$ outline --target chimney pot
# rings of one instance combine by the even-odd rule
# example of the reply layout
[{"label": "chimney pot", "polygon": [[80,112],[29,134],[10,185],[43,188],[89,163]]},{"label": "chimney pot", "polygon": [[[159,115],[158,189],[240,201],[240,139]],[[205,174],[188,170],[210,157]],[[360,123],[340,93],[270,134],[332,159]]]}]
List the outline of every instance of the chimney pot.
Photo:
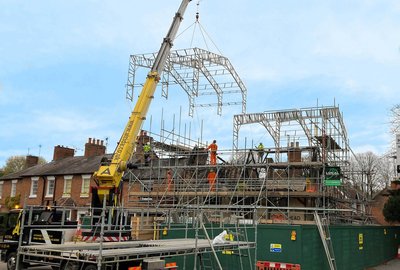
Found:
[{"label": "chimney pot", "polygon": [[96,144],[99,145],[100,145],[100,141],[101,140],[97,139]]},{"label": "chimney pot", "polygon": [[104,141],[102,139],[101,142],[101,146],[103,146]]}]

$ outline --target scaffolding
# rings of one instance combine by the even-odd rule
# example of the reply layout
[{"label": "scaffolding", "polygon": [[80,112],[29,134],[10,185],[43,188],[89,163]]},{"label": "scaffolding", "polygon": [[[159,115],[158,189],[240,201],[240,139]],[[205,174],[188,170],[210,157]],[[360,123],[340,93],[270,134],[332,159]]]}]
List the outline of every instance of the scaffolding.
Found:
[{"label": "scaffolding", "polygon": [[270,135],[273,140],[275,150],[275,159],[277,162],[281,161],[281,155],[282,151],[286,151],[290,148],[302,146],[313,148],[320,153],[316,153],[310,158],[317,158],[316,155],[320,155],[321,162],[339,166],[348,166],[350,147],[346,129],[339,107],[333,106],[327,107],[317,107],[272,111],[268,111],[260,113],[244,114],[235,115],[233,127],[233,148],[236,152],[239,147],[239,132],[242,125],[261,124]]},{"label": "scaffolding", "polygon": [[[246,112],[247,89],[237,73],[228,58],[199,48],[186,49],[171,51],[166,63],[161,80],[162,92],[163,97],[168,98],[168,91],[170,86],[175,85],[179,85],[187,94],[189,105],[189,115],[193,116],[195,107],[217,107],[218,116],[222,114],[222,106],[241,105],[242,113]],[[127,100],[133,101],[134,91],[135,87],[143,87],[144,82],[137,82],[136,75],[140,68],[151,68],[157,55],[155,52],[149,54],[131,55],[130,57],[126,95]]]},{"label": "scaffolding", "polygon": [[[176,257],[184,258],[182,266],[184,270],[188,264],[194,269],[205,269],[205,262],[213,267],[209,269],[223,269],[217,254],[235,254],[238,261],[239,269],[253,269],[253,263],[250,258],[250,249],[255,249],[255,243],[248,240],[245,228],[237,222],[233,225],[222,227],[205,222],[204,214],[208,210],[195,208],[167,209],[108,207],[104,205],[102,209],[67,207],[54,207],[47,213],[62,213],[62,222],[53,225],[45,224],[34,220],[32,213],[37,209],[32,206],[24,210],[21,225],[21,230],[29,233],[29,237],[20,235],[20,242],[17,256],[18,266],[32,264],[64,269],[127,269],[131,266],[137,266],[147,262],[156,260],[161,261],[163,267],[166,261]],[[83,210],[87,212],[82,224],[77,228],[77,222],[68,222],[69,226],[64,225],[66,212],[75,212]],[[120,241],[114,239],[117,234],[122,235],[131,234],[130,240]],[[78,236],[83,236],[83,231],[98,237],[88,240]],[[114,237],[106,237],[110,233],[114,233]],[[191,260],[186,260],[187,256],[191,256]],[[54,232],[49,238],[50,232]],[[101,215],[97,216],[99,210]]]},{"label": "scaffolding", "polygon": [[[325,107],[268,112],[257,114],[243,114],[235,117],[234,134],[244,124],[260,123],[261,117],[267,117],[261,122],[273,136],[274,145],[265,148],[263,152],[253,148],[218,149],[218,164],[210,164],[207,144],[201,140],[174,133],[175,126],[171,132],[162,127],[159,133],[142,131],[138,137],[136,150],[131,160],[134,165],[124,176],[124,209],[103,211],[97,221],[91,220],[90,224],[96,224],[101,220],[101,229],[92,230],[100,233],[100,243],[59,246],[23,246],[19,252],[25,261],[45,263],[46,259],[56,256],[75,265],[80,262],[115,265],[144,260],[153,257],[179,257],[184,270],[196,265],[196,269],[223,269],[218,259],[225,254],[234,254],[231,260],[235,260],[236,269],[256,269],[257,244],[249,239],[257,239],[257,225],[262,224],[316,224],[315,213],[326,217],[326,224],[351,223],[364,224],[370,222],[360,205],[365,204],[354,195],[354,191],[346,183],[346,169],[341,170],[341,185],[329,186],[325,181],[327,168],[335,167],[346,168],[349,145],[342,117],[337,107]],[[105,213],[121,213],[121,222],[129,216],[130,237],[137,242],[127,243],[105,243],[105,231],[124,232],[125,225],[115,226],[110,216],[106,217]],[[226,231],[223,245],[215,246],[210,242]],[[151,147],[149,159],[145,158],[143,148],[149,142]],[[58,266],[48,260],[47,265]],[[299,135],[302,129],[304,136]]]},{"label": "scaffolding", "polygon": [[[365,211],[365,201],[359,200],[358,192],[346,183],[350,149],[345,125],[338,107],[333,106],[237,115],[234,116],[234,149],[218,150],[218,164],[213,165],[208,162],[207,144],[197,140],[185,140],[186,144],[181,147],[177,139],[182,140],[181,136],[162,130],[160,134],[170,134],[166,136],[153,133],[140,137],[137,151],[133,159],[139,166],[125,175],[125,180],[129,181],[128,194],[128,204],[133,206],[150,207],[158,209],[173,207],[177,209],[192,206],[209,206],[212,210],[205,213],[209,220],[216,220],[214,216],[220,216],[220,221],[229,222],[230,217],[239,217],[248,224],[271,223],[296,223],[303,224],[314,223],[313,211],[317,209],[329,216],[331,221],[337,223],[370,223]],[[265,149],[262,154],[256,149],[238,148],[240,126],[247,124],[262,124],[273,139],[274,145]],[[150,142],[153,150],[151,162],[144,164],[140,162],[140,142],[145,143]],[[339,168],[341,181],[330,187],[325,180],[329,168]],[[218,213],[218,209],[229,209],[223,217]]]}]

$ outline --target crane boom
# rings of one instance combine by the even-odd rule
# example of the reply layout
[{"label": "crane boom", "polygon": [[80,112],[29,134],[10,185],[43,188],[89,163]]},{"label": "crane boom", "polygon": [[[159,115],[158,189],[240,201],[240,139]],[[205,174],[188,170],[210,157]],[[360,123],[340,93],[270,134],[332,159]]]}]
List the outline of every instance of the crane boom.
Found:
[{"label": "crane boom", "polygon": [[162,72],[164,68],[178,30],[180,24],[183,19],[183,15],[188,5],[191,0],[183,0],[175,16],[168,32],[162,43],[151,70],[148,74],[146,80],[133,110],[127,123],[111,160],[110,164],[102,164],[93,176],[98,186],[97,192],[101,201],[105,196],[116,195],[109,199],[108,205],[116,204],[119,195],[117,189],[119,189],[124,171],[126,170],[126,165],[132,154],[136,146],[136,138],[146,117],[149,108]]}]

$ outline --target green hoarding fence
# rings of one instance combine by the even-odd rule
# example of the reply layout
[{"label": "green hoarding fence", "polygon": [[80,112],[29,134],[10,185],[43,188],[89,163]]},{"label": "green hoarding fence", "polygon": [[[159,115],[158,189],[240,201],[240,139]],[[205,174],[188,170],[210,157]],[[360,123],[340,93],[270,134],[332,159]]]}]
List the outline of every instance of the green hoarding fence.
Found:
[{"label": "green hoarding fence", "polygon": [[[375,266],[394,258],[397,254],[399,243],[400,227],[366,226],[352,226],[348,225],[344,226],[336,225],[338,226],[330,226],[330,230],[336,263],[338,270],[345,270],[350,269],[355,270]],[[300,264],[302,270],[321,270],[329,268],[321,239],[316,226],[312,225],[259,225],[258,230],[257,253],[257,260],[278,262],[295,263]],[[281,244],[281,252],[270,252],[270,244]],[[291,240],[292,231],[296,231],[296,240]]]},{"label": "green hoarding fence", "polygon": [[[254,228],[241,228],[247,231],[248,241],[254,241],[253,237],[257,234],[257,249],[251,249],[250,253],[232,254],[219,252],[218,256],[223,269],[255,269],[256,261],[267,261],[300,264],[302,270],[320,270],[329,269],[321,238],[315,225],[292,225],[262,224],[257,226],[257,233],[255,234]],[[361,270],[381,264],[396,257],[400,238],[400,227],[390,226],[364,226],[336,225],[329,227],[333,246],[336,263],[338,270]],[[179,269],[193,269],[194,256],[178,257],[167,258],[167,261],[173,261],[178,263]],[[164,238],[185,238],[185,226],[178,225],[173,227]],[[222,230],[206,226],[211,239],[218,235]],[[195,231],[189,231],[187,238],[193,238]]]}]

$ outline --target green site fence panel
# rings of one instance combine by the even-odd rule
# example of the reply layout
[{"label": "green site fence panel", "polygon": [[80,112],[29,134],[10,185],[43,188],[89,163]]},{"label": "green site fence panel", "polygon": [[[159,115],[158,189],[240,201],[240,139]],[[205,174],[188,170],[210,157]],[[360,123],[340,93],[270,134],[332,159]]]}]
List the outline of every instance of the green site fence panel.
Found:
[{"label": "green site fence panel", "polygon": [[[256,251],[256,261],[267,261],[300,264],[302,270],[330,270],[326,257],[322,242],[318,231],[316,225],[292,225],[260,224],[257,228],[257,249],[251,249],[250,257],[246,254],[241,256],[244,268],[250,263],[255,266],[254,253]],[[339,270],[360,270],[380,264],[396,257],[399,244],[400,227],[390,226],[360,226],[338,225],[329,227],[332,241],[337,268]],[[240,264],[239,254],[225,255],[218,252],[219,259],[224,269],[241,269]],[[169,231],[168,235],[162,238],[183,238],[185,234],[185,226],[178,225]],[[206,227],[211,239],[219,234],[222,229],[216,229],[207,225]],[[185,269],[193,269],[194,256],[186,256]],[[176,261],[181,268],[184,264],[184,257],[167,258],[167,261]],[[254,241],[254,228],[247,228],[248,241]],[[187,234],[190,238],[194,237],[194,231],[192,230]],[[296,231],[296,239],[292,240],[292,231]]]},{"label": "green site fence panel", "polygon": [[[299,261],[302,252],[301,239],[302,238],[301,231],[301,226],[293,226],[267,225],[259,225],[257,233],[258,237],[257,242],[257,260],[264,261],[295,263]],[[292,230],[296,232],[296,241],[291,240],[291,236]]]}]

